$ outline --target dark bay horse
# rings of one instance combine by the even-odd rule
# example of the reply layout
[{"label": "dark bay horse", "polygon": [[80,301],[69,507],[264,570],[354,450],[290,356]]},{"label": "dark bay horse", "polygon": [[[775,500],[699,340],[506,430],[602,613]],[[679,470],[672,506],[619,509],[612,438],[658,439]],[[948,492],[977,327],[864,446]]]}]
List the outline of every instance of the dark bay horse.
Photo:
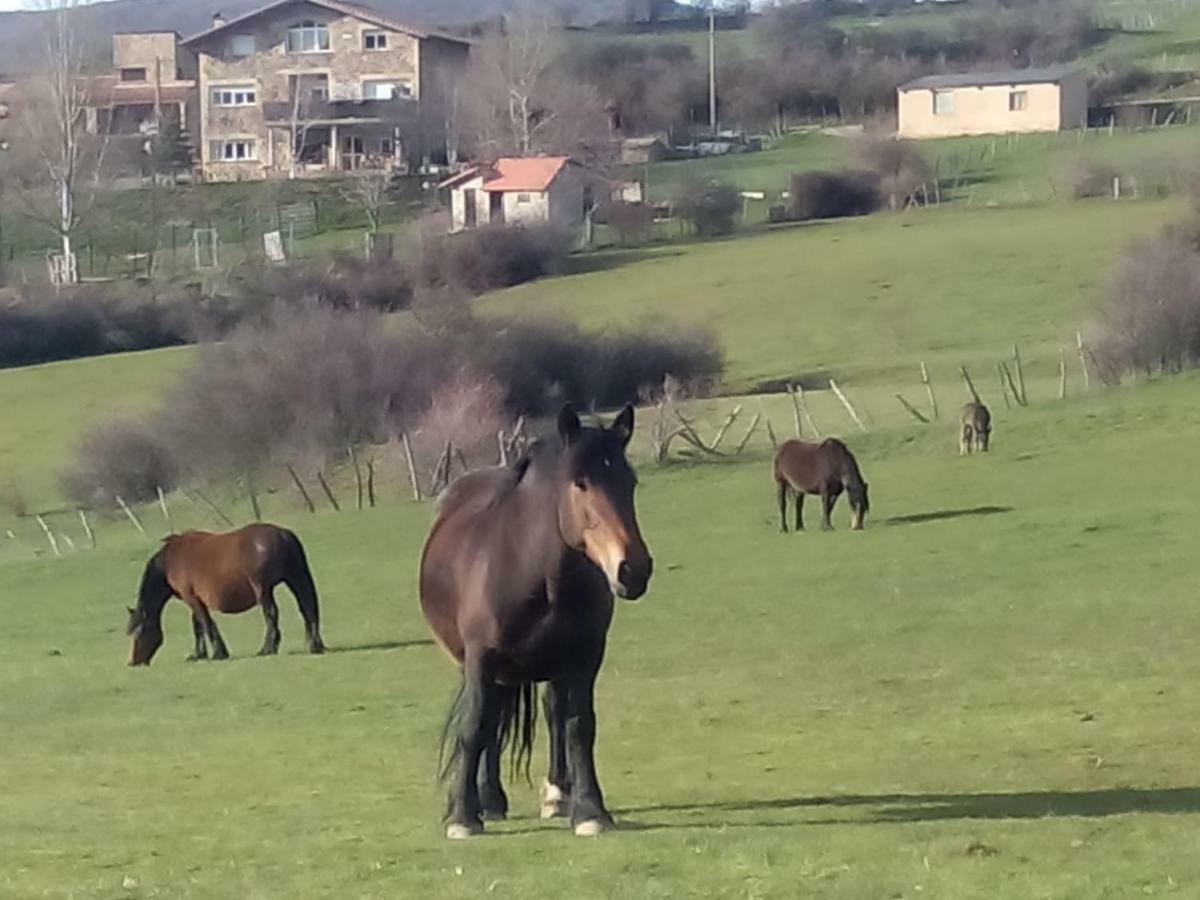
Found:
[{"label": "dark bay horse", "polygon": [[547,683],[543,698],[550,739],[549,773],[542,794],[542,817],[568,815],[576,835],[593,835],[612,825],[595,772],[594,686],[603,658],[616,595],[634,601],[646,592],[653,564],[639,529],[634,504],[636,478],[624,454],[635,424],[633,408],[627,405],[609,427],[584,427],[569,404],[558,414],[557,437],[538,439],[513,466],[478,470],[461,477],[444,493],[419,565],[421,607],[435,637],[461,666],[463,681],[442,741],[455,729],[453,749],[442,776],[451,778],[446,837],[458,840],[483,831],[483,817],[504,818],[509,804],[500,781],[501,751],[511,743],[514,761],[528,761],[534,736],[536,683]]},{"label": "dark bay horse", "polygon": [[822,524],[825,529],[832,529],[831,515],[838,498],[844,490],[848,495],[852,511],[851,527],[855,530],[862,530],[869,507],[868,487],[855,458],[843,442],[835,438],[829,438],[818,444],[793,439],[785,441],[779,448],[774,459],[774,477],[777,487],[782,532],[787,533],[787,500],[790,492],[795,497],[795,531],[803,530],[802,507],[805,494],[820,495],[822,503]]},{"label": "dark bay horse", "polygon": [[274,587],[283,582],[296,597],[304,621],[309,649],[313,654],[325,651],[320,634],[317,593],[302,545],[293,532],[270,524],[254,524],[226,533],[191,531],[169,536],[147,564],[140,584],[137,608],[129,610],[127,633],[133,638],[129,665],[148,665],[163,642],[161,613],[170,597],[178,597],[191,609],[195,646],[191,660],[207,658],[206,635],[212,646],[214,660],[228,659],[229,653],[212,617],[213,612],[240,613],[260,604],[266,621],[266,636],[259,655],[276,654],[281,640],[277,607],[273,594]]},{"label": "dark bay horse", "polygon": [[960,434],[959,447],[960,455],[968,455],[974,452],[989,452],[991,427],[991,416],[988,407],[979,401],[972,401],[964,405],[960,419]]}]

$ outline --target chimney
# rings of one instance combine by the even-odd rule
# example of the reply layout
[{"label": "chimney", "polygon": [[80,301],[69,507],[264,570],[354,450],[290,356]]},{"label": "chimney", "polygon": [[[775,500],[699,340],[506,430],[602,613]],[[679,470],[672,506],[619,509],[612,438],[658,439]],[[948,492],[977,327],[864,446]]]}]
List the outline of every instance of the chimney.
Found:
[{"label": "chimney", "polygon": [[212,26],[214,29],[222,27],[226,24],[226,20],[219,10],[212,15]]}]

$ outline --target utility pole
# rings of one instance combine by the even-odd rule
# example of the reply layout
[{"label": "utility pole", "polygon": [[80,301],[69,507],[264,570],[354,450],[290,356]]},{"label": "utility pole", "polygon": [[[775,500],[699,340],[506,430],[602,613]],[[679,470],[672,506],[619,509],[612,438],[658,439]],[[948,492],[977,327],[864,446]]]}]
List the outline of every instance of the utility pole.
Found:
[{"label": "utility pole", "polygon": [[709,128],[712,136],[716,137],[718,126],[716,90],[716,83],[715,10],[715,0],[710,0],[709,7],[709,40],[708,44],[709,54]]}]

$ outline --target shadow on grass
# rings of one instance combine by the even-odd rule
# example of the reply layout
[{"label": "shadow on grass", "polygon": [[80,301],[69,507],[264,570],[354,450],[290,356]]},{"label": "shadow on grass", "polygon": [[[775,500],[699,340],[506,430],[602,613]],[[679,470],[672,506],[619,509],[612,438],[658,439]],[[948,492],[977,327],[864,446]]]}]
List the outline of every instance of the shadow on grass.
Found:
[{"label": "shadow on grass", "polygon": [[[880,807],[862,818],[826,822],[800,818],[794,824],[833,824],[907,822],[972,819],[1033,819],[1051,817],[1101,817],[1139,813],[1176,814],[1200,814],[1200,787],[1154,789],[1119,788],[1083,791],[1046,791],[1001,793],[845,795],[841,796],[781,798],[722,802],[649,806],[619,810],[622,815],[667,812],[759,812],[856,807]],[[625,823],[630,830],[677,827],[670,824]],[[788,824],[776,820],[762,825]]]},{"label": "shadow on grass", "polygon": [[940,510],[923,513],[919,513],[882,519],[880,524],[887,526],[919,524],[969,517],[998,515],[1012,512],[1014,508],[1007,506],[996,506],[992,505],[961,509]]},{"label": "shadow on grass", "polygon": [[331,654],[383,651],[416,647],[433,646],[435,641],[428,639],[414,639],[405,641],[385,641],[337,647],[326,647],[326,653]]},{"label": "shadow on grass", "polygon": [[664,259],[681,256],[682,250],[612,248],[569,256],[564,262],[558,274],[565,275],[579,275],[611,270],[649,260]]}]

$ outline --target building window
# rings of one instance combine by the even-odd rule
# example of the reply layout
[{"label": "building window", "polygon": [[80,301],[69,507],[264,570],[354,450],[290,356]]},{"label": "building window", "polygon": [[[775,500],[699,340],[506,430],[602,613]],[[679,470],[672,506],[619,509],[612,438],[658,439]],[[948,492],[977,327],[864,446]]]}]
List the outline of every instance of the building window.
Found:
[{"label": "building window", "polygon": [[933,93],[933,114],[936,116],[946,116],[955,114],[955,94],[951,91],[937,91]]},{"label": "building window", "polygon": [[394,154],[394,144],[392,138],[383,138],[380,142],[380,155],[386,158],[391,158]]},{"label": "building window", "polygon": [[389,79],[385,80],[363,81],[363,98],[367,100],[391,100],[399,98],[412,98],[412,88],[409,82],[397,79]]},{"label": "building window", "polygon": [[232,162],[253,161],[257,159],[256,152],[256,144],[254,140],[243,139],[239,140],[213,141],[210,148],[210,155],[213,161],[224,162]]},{"label": "building window", "polygon": [[531,194],[527,193],[517,193],[517,204],[529,204],[532,200]]},{"label": "building window", "polygon": [[1028,107],[1028,92],[1023,91],[1012,91],[1009,95],[1009,111],[1014,112],[1025,111]]},{"label": "building window", "polygon": [[226,86],[214,88],[212,92],[212,105],[220,107],[237,107],[254,106],[257,102],[256,88],[252,85],[238,85],[236,86]]},{"label": "building window", "polygon": [[363,50],[386,50],[388,46],[388,37],[386,32],[378,31],[367,31],[363,33]]},{"label": "building window", "polygon": [[123,82],[143,82],[147,80],[147,70],[144,66],[134,68],[122,68],[120,71],[120,80]]},{"label": "building window", "polygon": [[306,20],[290,27],[287,34],[287,49],[289,53],[305,53],[330,51],[330,39],[327,24]]},{"label": "building window", "polygon": [[229,45],[229,55],[233,57],[243,57],[253,55],[256,51],[256,40],[254,34],[236,34],[231,37]]}]

